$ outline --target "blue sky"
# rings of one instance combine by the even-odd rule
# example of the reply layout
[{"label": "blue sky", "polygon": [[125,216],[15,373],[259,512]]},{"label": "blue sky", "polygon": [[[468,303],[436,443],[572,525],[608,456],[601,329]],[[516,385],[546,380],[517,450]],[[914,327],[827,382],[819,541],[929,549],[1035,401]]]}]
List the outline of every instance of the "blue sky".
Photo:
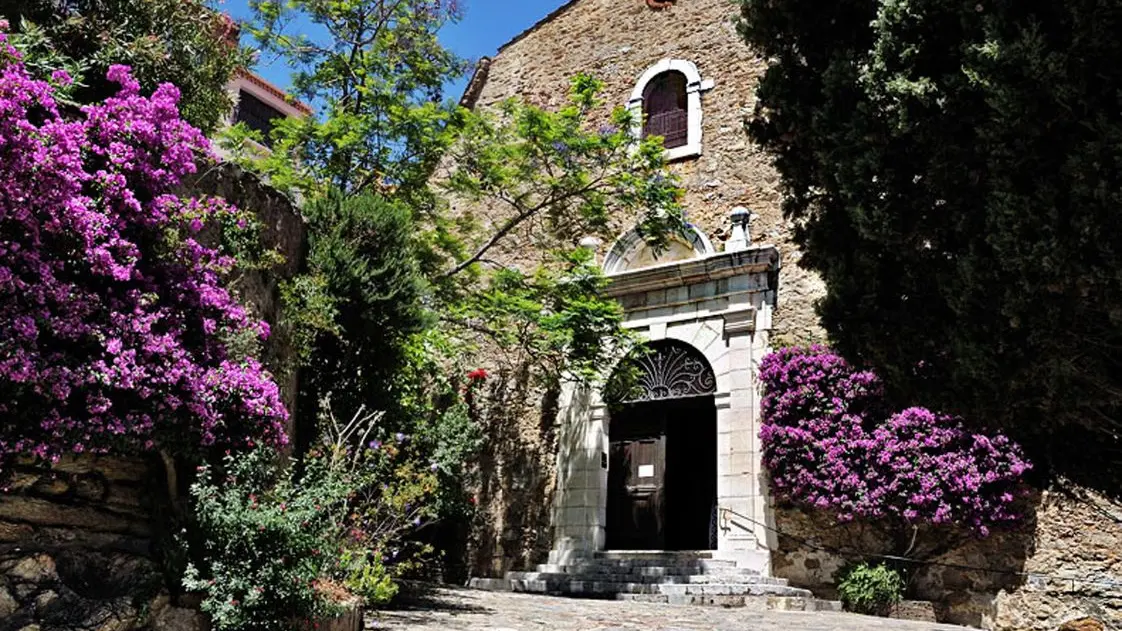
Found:
[{"label": "blue sky", "polygon": [[[565,0],[460,0],[464,15],[460,22],[446,26],[439,35],[445,45],[461,57],[474,61],[481,57],[494,54],[497,48],[563,4]],[[255,70],[265,78],[283,88],[290,86],[290,72],[282,62],[264,63]],[[219,7],[238,19],[247,19],[249,15],[247,0],[226,0]],[[466,77],[449,85],[447,95],[453,98],[458,98],[467,82]]]}]

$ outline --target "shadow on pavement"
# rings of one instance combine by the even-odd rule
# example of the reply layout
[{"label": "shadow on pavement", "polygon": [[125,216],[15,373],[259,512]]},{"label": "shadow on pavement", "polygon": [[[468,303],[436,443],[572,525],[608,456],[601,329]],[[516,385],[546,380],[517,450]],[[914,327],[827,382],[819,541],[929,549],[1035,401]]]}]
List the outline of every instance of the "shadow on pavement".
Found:
[{"label": "shadow on pavement", "polygon": [[494,613],[493,609],[473,604],[476,592],[468,589],[425,583],[403,583],[397,597],[389,604],[380,610],[388,612],[402,612],[415,611],[440,612],[454,614],[483,614]]}]

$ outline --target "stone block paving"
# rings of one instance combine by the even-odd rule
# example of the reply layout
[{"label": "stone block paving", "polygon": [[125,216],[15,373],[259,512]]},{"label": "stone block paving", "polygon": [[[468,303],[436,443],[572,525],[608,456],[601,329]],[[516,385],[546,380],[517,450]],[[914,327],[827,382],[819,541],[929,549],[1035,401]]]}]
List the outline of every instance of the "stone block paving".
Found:
[{"label": "stone block paving", "polygon": [[835,612],[754,611],[750,609],[667,605],[617,601],[560,598],[532,595],[443,588],[413,599],[400,609],[367,614],[365,629],[383,631],[809,631],[857,631],[874,630],[913,631],[963,631],[966,627],[886,619]]}]

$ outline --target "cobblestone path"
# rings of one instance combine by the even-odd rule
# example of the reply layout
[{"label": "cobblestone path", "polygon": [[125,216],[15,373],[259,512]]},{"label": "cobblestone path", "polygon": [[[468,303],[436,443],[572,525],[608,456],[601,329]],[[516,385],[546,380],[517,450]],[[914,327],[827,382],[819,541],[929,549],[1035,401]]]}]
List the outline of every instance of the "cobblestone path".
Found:
[{"label": "cobblestone path", "polygon": [[386,611],[368,615],[366,625],[367,630],[392,631],[863,631],[964,631],[965,627],[884,619],[850,614],[823,612],[763,612],[732,608],[694,607],[612,601],[584,600],[455,589],[440,589],[400,610]]}]

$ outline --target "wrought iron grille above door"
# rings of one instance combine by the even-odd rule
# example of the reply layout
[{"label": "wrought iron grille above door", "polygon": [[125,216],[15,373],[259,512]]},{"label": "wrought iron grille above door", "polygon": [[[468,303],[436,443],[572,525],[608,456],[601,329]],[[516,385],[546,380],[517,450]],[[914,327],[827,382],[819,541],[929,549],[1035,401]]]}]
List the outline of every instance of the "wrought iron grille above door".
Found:
[{"label": "wrought iron grille above door", "polygon": [[716,391],[716,380],[712,369],[705,357],[690,345],[672,340],[663,340],[649,345],[647,351],[625,359],[609,384],[608,393],[618,403],[633,403],[712,395]]}]

